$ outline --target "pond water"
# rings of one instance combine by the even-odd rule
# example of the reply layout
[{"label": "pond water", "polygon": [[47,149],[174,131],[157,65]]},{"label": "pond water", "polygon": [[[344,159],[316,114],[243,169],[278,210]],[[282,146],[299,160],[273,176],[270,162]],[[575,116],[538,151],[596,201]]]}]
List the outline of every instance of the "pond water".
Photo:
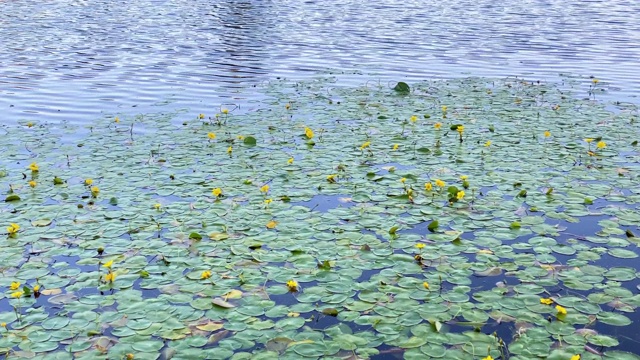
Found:
[{"label": "pond water", "polygon": [[328,68],[347,73],[336,86],[358,85],[368,81],[411,80],[469,76],[524,76],[535,80],[556,81],[560,73],[598,77],[614,90],[618,100],[635,100],[640,88],[637,66],[640,55],[640,3],[632,0],[581,1],[543,0],[512,1],[500,3],[491,0],[425,1],[384,0],[373,3],[360,0],[334,1],[227,1],[217,2],[196,0],[88,1],[51,0],[43,2],[12,0],[0,2],[0,124],[12,124],[19,120],[68,121],[81,124],[104,114],[135,114],[187,108],[194,112],[209,114],[225,103],[248,105],[257,95],[250,87],[278,76],[294,79],[304,79]]},{"label": "pond water", "polygon": [[[637,261],[640,240],[638,122],[640,35],[640,4],[632,1],[588,1],[532,0],[497,4],[493,1],[223,1],[49,1],[40,3],[0,0],[0,129],[0,163],[0,248],[0,356],[51,359],[109,359],[230,358],[234,360],[284,358],[379,359],[468,358],[525,359],[639,359],[637,330],[640,280]],[[411,94],[392,90],[398,80],[411,84]]]}]

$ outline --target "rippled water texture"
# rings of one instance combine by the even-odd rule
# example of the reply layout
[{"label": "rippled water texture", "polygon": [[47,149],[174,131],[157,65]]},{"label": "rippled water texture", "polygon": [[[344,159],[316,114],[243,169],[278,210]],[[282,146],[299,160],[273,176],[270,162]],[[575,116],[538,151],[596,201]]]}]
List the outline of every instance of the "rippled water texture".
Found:
[{"label": "rippled water texture", "polygon": [[[550,80],[563,73],[597,77],[614,89],[617,98],[637,102],[639,79],[637,66],[640,55],[640,3],[632,0],[589,1],[533,0],[498,2],[491,0],[428,1],[384,0],[374,2],[353,0],[333,1],[203,1],[199,0],[79,1],[54,0],[47,1],[3,0],[0,6],[0,124],[12,124],[20,120],[67,121],[81,123],[104,114],[136,114],[159,110],[156,106],[172,109],[187,108],[195,112],[213,113],[223,103],[249,103],[253,96],[251,86],[277,76],[304,78],[327,68],[349,71],[338,84],[351,85],[371,80],[447,78],[470,75],[489,76],[523,75],[535,79]],[[353,71],[360,71],[368,75],[360,76]]]}]

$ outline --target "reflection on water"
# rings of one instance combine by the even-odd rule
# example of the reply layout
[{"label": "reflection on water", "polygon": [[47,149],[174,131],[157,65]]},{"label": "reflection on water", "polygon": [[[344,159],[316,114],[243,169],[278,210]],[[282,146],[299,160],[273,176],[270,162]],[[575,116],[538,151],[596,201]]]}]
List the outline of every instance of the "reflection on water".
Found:
[{"label": "reflection on water", "polygon": [[340,83],[347,85],[361,84],[370,79],[415,79],[429,77],[448,78],[467,75],[492,76],[522,75],[550,80],[562,72],[604,79],[603,85],[622,89],[615,97],[634,100],[640,80],[636,74],[637,60],[640,56],[640,3],[628,0],[567,2],[560,0],[529,0],[499,4],[492,0],[424,1],[385,0],[372,3],[359,0],[335,1],[211,1],[160,0],[122,1],[54,0],[46,2],[3,1],[0,8],[0,124],[11,124],[20,119],[28,120],[84,122],[88,119],[117,113],[125,115],[152,112],[160,104],[173,110],[188,108],[195,113],[211,113],[222,103],[243,103],[252,99],[251,86],[277,76],[304,78],[324,69],[360,70],[370,76],[343,75]]}]

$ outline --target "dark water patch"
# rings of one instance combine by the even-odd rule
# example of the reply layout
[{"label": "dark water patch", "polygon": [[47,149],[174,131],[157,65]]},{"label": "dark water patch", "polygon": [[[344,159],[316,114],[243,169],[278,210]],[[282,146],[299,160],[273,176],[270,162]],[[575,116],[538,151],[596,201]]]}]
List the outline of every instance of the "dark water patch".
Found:
[{"label": "dark water patch", "polygon": [[333,209],[346,208],[350,208],[357,204],[355,204],[349,195],[345,194],[337,195],[328,195],[322,194],[320,195],[315,195],[309,201],[293,202],[290,204],[293,206],[304,206],[308,208],[313,211],[321,212],[322,213],[327,212]]}]

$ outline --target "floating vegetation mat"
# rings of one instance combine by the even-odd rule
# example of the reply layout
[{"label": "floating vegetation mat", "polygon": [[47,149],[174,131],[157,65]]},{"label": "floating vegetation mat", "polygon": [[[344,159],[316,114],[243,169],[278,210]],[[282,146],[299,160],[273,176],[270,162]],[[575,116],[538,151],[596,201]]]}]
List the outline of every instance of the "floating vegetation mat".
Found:
[{"label": "floating vegetation mat", "polygon": [[[640,129],[635,106],[579,98],[555,85],[511,79],[470,79],[352,88],[337,88],[330,77],[304,82],[275,81],[258,88],[266,99],[241,108],[212,108],[212,114],[175,113],[100,119],[81,129],[40,119],[2,127],[0,186],[2,190],[0,251],[0,351],[9,358],[68,359],[302,359],[392,359],[637,359],[637,330],[632,323],[640,300],[636,267],[640,195],[637,139]],[[591,91],[605,86],[587,79]]]}]

